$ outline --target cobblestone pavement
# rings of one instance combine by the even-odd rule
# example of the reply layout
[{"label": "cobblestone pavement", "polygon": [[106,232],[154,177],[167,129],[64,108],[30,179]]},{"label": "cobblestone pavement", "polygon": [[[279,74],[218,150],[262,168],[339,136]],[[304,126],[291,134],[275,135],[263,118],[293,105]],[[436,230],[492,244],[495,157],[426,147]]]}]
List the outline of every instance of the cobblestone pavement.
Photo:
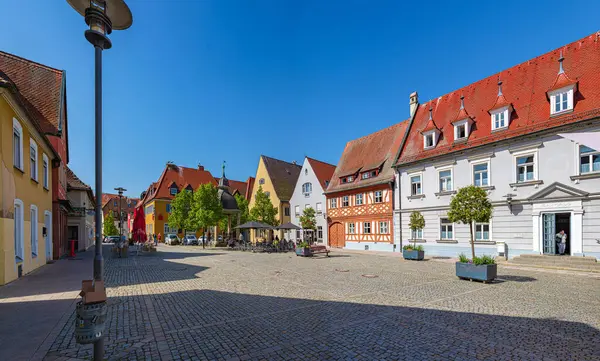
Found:
[{"label": "cobblestone pavement", "polygon": [[[108,333],[106,340],[106,357],[111,360],[350,360],[600,360],[600,276],[565,274],[499,268],[499,280],[491,284],[463,281],[454,277],[454,265],[448,262],[409,262],[396,257],[332,252],[332,257],[301,258],[291,254],[255,254],[222,250],[202,251],[199,247],[161,246],[159,252],[125,259],[107,258],[105,269],[109,296]],[[92,347],[76,345],[73,335],[74,313],[56,329],[57,336],[46,355],[46,360],[91,359]]]}]

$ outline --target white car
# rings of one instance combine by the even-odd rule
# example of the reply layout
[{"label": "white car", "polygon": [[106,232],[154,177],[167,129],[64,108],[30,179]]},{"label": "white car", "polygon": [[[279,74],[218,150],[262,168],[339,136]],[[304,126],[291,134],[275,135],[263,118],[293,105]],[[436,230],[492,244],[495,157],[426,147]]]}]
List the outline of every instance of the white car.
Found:
[{"label": "white car", "polygon": [[167,234],[165,237],[165,244],[170,245],[175,245],[179,244],[179,239],[176,234]]},{"label": "white car", "polygon": [[198,245],[198,240],[195,235],[191,234],[189,234],[184,237],[183,242],[184,245]]}]

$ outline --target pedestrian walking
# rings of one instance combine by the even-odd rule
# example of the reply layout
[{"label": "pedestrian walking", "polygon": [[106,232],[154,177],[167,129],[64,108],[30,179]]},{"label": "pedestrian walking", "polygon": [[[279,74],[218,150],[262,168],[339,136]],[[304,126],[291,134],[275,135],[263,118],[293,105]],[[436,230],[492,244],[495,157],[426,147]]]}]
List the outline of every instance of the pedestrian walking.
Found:
[{"label": "pedestrian walking", "polygon": [[155,239],[155,245],[156,247],[161,240],[161,235],[159,232],[157,239]]},{"label": "pedestrian walking", "polygon": [[558,246],[558,250],[560,255],[564,255],[565,254],[565,250],[566,244],[567,235],[564,230],[561,230],[560,232],[556,234],[556,241]]}]

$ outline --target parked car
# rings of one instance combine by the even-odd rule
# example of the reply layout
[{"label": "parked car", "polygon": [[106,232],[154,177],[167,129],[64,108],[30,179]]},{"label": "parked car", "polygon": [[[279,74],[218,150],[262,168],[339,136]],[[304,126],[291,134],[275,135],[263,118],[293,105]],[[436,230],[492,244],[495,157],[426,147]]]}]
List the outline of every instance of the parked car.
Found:
[{"label": "parked car", "polygon": [[176,234],[167,234],[165,237],[165,244],[170,245],[175,245],[179,244],[179,239]]},{"label": "parked car", "polygon": [[189,234],[184,237],[183,242],[184,245],[198,245],[198,240],[195,235],[191,234]]},{"label": "parked car", "polygon": [[103,243],[113,243],[115,244],[119,242],[119,236],[108,236],[104,238]]}]

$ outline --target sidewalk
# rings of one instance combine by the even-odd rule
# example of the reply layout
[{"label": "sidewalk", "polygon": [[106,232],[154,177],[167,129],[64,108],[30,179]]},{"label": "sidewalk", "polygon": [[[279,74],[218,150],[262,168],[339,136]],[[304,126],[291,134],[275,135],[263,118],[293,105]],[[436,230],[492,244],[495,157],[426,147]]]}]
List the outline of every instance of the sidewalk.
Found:
[{"label": "sidewalk", "polygon": [[70,315],[74,308],[83,279],[92,279],[94,247],[89,250],[78,254],[75,260],[64,259],[44,266],[32,273],[4,286],[0,286],[0,342],[0,360],[42,360],[55,337],[49,337],[57,324],[66,320],[61,320],[65,314]]}]

